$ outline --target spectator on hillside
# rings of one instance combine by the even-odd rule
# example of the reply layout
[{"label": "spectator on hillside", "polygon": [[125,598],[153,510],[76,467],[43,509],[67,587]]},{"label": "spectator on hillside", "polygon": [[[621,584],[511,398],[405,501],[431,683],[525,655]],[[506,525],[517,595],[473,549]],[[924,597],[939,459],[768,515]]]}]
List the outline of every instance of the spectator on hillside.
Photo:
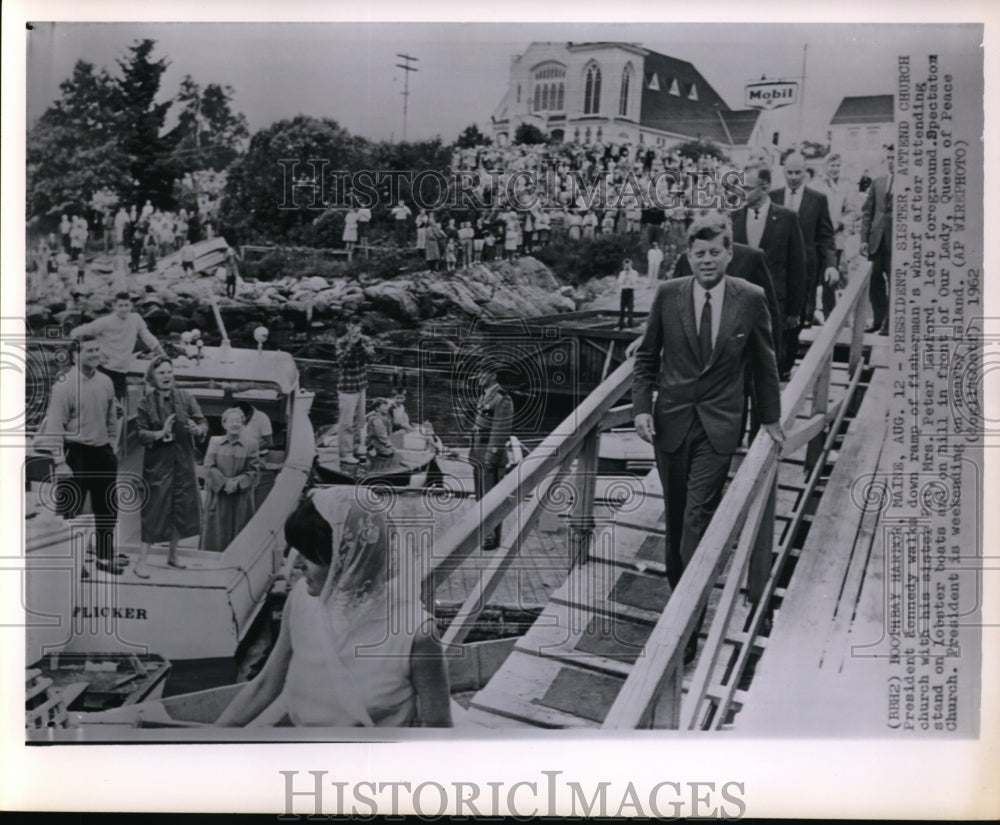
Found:
[{"label": "spectator on hillside", "polygon": [[358,211],[353,205],[349,207],[344,220],[344,227],[342,235],[342,240],[345,244],[346,249],[350,254],[358,241],[359,235]]},{"label": "spectator on hillside", "polygon": [[372,213],[369,207],[359,207],[357,211],[357,225],[358,243],[366,247],[369,243],[369,237],[370,223],[372,219]]},{"label": "spectator on hillside", "polygon": [[400,200],[396,206],[392,209],[392,215],[395,225],[395,236],[396,244],[401,247],[405,246],[408,232],[408,221],[412,213],[410,209]]},{"label": "spectator on hillside", "polygon": [[650,285],[655,284],[659,279],[660,268],[663,261],[663,253],[660,248],[659,243],[654,241],[647,253],[647,280]]},{"label": "spectator on hillside", "polygon": [[635,288],[638,284],[638,273],[632,266],[631,259],[624,259],[623,267],[617,278],[617,285],[619,289],[620,303],[619,312],[618,329],[631,328],[634,324],[634,294]]}]

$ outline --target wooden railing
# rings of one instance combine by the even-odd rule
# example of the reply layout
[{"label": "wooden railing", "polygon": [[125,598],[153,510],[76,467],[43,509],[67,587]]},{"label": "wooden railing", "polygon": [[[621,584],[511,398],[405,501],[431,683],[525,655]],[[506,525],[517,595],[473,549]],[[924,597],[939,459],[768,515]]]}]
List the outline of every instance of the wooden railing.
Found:
[{"label": "wooden railing", "polygon": [[[482,545],[482,539],[517,510],[513,529],[509,526],[501,547],[491,553],[489,563],[482,573],[481,583],[471,592],[444,634],[443,641],[447,646],[463,642],[505,572],[514,560],[526,535],[532,530],[552,497],[572,496],[568,514],[570,540],[567,569],[585,555],[592,528],[600,432],[622,416],[621,409],[624,409],[631,421],[631,408],[619,408],[616,415],[612,408],[632,387],[631,361],[622,365],[513,470],[485,495],[482,501],[434,543],[430,564],[423,578],[424,598],[429,603],[437,586]],[[562,482],[570,476],[572,479],[567,485]]]},{"label": "wooden railing", "polygon": [[[763,430],[752,444],[691,561],[604,722],[606,729],[698,727],[700,708],[744,574],[751,570],[751,587],[758,605],[747,635],[753,639],[776,584],[776,576],[790,547],[785,543],[772,567],[773,529],[779,448]],[[436,588],[481,546],[483,538],[516,511],[513,530],[508,523],[503,545],[491,554],[479,581],[443,634],[445,647],[456,647],[464,641],[545,508],[548,496],[571,492],[569,566],[585,559],[594,526],[593,510],[600,432],[632,423],[632,404],[618,404],[632,386],[633,360],[630,356],[568,417],[472,510],[432,544],[430,561],[422,577],[424,600],[430,605]],[[861,375],[868,273],[851,283],[782,394],[782,425],[786,433],[785,455],[807,446],[806,468],[811,471],[803,501],[807,499],[819,477],[822,457],[833,441]],[[731,567],[683,709],[681,703],[682,653],[711,592],[730,557],[735,542]],[[833,352],[841,328],[852,325],[849,361],[850,383],[845,397],[832,407],[828,404]],[[812,392],[809,418],[797,423],[798,413]],[[737,667],[740,674],[746,666],[751,646],[744,644]],[[728,706],[739,679],[733,678],[721,704]],[[755,566],[765,568],[755,589],[753,582]],[[717,725],[725,718],[725,706],[713,716]],[[792,535],[798,526],[799,512],[787,534]]]},{"label": "wooden railing", "polygon": [[[765,555],[771,572],[756,599],[756,607],[745,635],[753,640],[762,622],[791,541],[785,542],[772,566],[774,500],[779,447],[763,430],[754,441],[721,502],[699,546],[646,643],[645,648],[602,724],[609,729],[662,728],[695,728],[701,726],[700,708],[720,649],[725,626],[734,610],[739,584],[755,556]],[[808,444],[806,466],[811,475],[803,499],[807,499],[820,475],[819,457],[832,443],[862,373],[862,351],[869,272],[851,283],[782,393],[782,425],[787,435],[783,451],[788,455]],[[737,548],[685,701],[682,706],[683,652],[714,586],[729,558],[734,541]],[[850,322],[852,330],[848,367],[850,376],[847,394],[834,408],[828,409],[829,387],[834,348],[842,328]],[[713,715],[712,726],[719,727],[727,717],[728,707],[750,655],[751,644],[743,644],[723,699]],[[812,391],[810,418],[797,426],[797,416]],[[798,524],[792,523],[787,535],[793,535]]]}]

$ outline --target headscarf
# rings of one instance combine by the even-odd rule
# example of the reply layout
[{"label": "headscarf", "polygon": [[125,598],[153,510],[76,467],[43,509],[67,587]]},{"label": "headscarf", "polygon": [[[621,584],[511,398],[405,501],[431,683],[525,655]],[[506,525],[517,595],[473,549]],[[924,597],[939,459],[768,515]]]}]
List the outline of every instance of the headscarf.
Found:
[{"label": "headscarf", "polygon": [[325,621],[322,638],[326,648],[326,658],[330,665],[327,685],[345,712],[359,724],[371,727],[373,723],[358,685],[349,683],[341,652],[345,640],[350,638],[354,629],[372,622],[399,621],[403,611],[419,610],[419,601],[413,599],[413,593],[403,587],[400,578],[393,576],[391,526],[382,509],[359,500],[367,490],[340,485],[313,489],[310,499],[317,512],[331,527],[331,556],[327,577],[319,596]]},{"label": "headscarf", "polygon": [[374,507],[363,507],[355,488],[348,486],[315,487],[309,498],[317,512],[330,526],[332,534],[331,558],[327,578],[320,596],[323,601],[358,602],[383,590],[391,574],[389,524],[384,513]]}]

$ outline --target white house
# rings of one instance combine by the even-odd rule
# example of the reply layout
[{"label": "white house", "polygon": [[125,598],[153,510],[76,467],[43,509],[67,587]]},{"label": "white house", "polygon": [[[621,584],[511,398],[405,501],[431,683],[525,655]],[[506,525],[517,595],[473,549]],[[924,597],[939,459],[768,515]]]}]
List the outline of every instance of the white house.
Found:
[{"label": "white house", "polygon": [[844,97],[830,123],[830,136],[831,152],[842,155],[842,180],[858,181],[866,170],[872,178],[884,173],[884,145],[895,144],[894,98],[892,94],[870,96]]}]

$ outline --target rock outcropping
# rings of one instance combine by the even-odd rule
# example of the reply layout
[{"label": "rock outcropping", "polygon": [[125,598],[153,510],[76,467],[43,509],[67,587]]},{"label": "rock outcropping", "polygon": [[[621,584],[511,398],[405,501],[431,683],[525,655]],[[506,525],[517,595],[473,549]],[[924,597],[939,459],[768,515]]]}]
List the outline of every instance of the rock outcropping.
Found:
[{"label": "rock outcropping", "polygon": [[231,336],[244,326],[264,323],[273,328],[324,330],[361,311],[379,331],[395,328],[415,329],[427,322],[454,319],[465,321],[505,317],[535,317],[574,310],[585,297],[560,284],[547,267],[531,257],[475,265],[451,273],[426,271],[412,272],[387,280],[287,276],[270,282],[238,281],[236,299],[226,298],[222,275],[185,274],[177,268],[151,273],[125,274],[108,255],[89,264],[81,284],[77,282],[77,267],[64,265],[56,274],[29,273],[27,281],[27,322],[35,330],[54,324],[75,324],[108,312],[115,292],[125,289],[136,296],[136,308],[156,334],[166,334],[196,327],[207,331],[215,327],[210,304],[216,301]]}]

